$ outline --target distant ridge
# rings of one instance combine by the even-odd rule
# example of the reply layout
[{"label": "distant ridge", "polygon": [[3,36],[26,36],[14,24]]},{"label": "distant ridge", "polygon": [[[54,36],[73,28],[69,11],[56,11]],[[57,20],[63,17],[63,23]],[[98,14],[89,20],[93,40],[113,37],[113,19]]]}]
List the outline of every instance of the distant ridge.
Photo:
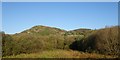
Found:
[{"label": "distant ridge", "polygon": [[56,34],[64,34],[66,32],[85,32],[83,31],[87,32],[85,31],[90,31],[91,29],[82,28],[73,30],[67,31],[66,30],[54,27],[46,26],[41,25],[37,25],[35,26],[34,26],[29,29],[23,31],[19,33],[15,33],[18,34],[24,34],[22,33],[35,34],[43,35]]}]

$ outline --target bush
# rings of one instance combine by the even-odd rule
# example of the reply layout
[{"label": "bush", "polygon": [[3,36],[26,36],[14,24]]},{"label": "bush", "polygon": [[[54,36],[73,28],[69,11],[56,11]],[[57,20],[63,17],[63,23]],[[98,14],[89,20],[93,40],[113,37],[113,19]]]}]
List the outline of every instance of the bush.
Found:
[{"label": "bush", "polygon": [[11,36],[9,35],[2,34],[2,56],[11,55],[12,55],[12,52],[14,44]]},{"label": "bush", "polygon": [[4,56],[9,55],[15,55],[23,53],[34,53],[40,51],[46,50],[59,49],[63,49],[64,47],[64,36],[60,35],[50,35],[46,36],[34,35],[28,34],[24,33],[26,34],[14,35],[12,37],[8,35],[8,36],[3,37],[3,41],[6,41],[4,42],[3,43],[4,46],[3,51]]},{"label": "bush", "polygon": [[20,35],[16,37],[14,37],[14,43],[17,45],[12,47],[14,47],[13,53],[14,52],[15,54],[26,53],[30,53],[40,51],[44,48],[44,40],[43,42],[42,37],[37,37],[33,35],[34,36],[27,34],[24,34]]},{"label": "bush", "polygon": [[120,43],[118,37],[118,27],[111,27],[113,28],[109,28],[101,29],[93,33],[89,36],[87,37],[83,43],[83,48],[84,46],[83,50],[85,51],[85,50],[89,51],[93,51],[93,50],[103,54],[116,55],[118,55],[120,51],[119,47],[120,45]]},{"label": "bush", "polygon": [[82,43],[78,41],[81,41],[84,37],[84,35],[68,35],[68,37],[67,35],[64,43],[67,45],[65,47],[69,49],[69,48],[75,50],[79,50],[80,45],[78,45]]}]

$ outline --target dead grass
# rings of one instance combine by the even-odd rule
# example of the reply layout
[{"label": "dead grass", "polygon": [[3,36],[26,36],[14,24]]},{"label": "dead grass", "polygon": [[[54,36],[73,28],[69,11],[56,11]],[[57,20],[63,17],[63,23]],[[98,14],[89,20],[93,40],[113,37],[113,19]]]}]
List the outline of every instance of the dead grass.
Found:
[{"label": "dead grass", "polygon": [[7,56],[2,58],[113,58],[115,57],[103,55],[94,53],[86,53],[77,51],[67,50],[50,50],[48,51],[44,51],[37,53],[26,54],[22,54],[14,56]]}]

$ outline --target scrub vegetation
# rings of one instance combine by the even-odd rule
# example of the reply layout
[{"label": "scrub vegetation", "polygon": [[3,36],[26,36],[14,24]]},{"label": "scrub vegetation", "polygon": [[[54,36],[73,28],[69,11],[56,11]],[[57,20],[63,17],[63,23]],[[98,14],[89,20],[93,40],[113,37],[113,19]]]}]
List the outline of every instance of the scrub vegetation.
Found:
[{"label": "scrub vegetation", "polygon": [[81,28],[83,29],[79,29],[68,31],[61,29],[53,27],[43,26],[39,25],[31,28],[20,33],[12,34],[14,35],[6,34],[3,32],[1,32],[2,38],[2,57],[5,58],[116,58],[120,57],[120,47],[119,32],[119,28],[118,26],[108,27],[96,30]]}]

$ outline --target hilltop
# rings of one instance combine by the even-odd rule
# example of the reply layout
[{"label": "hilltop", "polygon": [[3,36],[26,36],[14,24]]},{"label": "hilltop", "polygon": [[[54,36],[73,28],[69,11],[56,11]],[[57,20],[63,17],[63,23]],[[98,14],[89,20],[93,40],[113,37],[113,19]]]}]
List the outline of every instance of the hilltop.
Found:
[{"label": "hilltop", "polygon": [[[22,31],[20,34],[25,33],[30,34],[34,34],[45,35],[56,34],[60,34],[61,32],[61,34],[65,32],[65,30],[53,27],[44,26],[40,25],[36,25],[38,26],[33,26],[32,28]],[[18,34],[20,33],[16,33]]]}]

